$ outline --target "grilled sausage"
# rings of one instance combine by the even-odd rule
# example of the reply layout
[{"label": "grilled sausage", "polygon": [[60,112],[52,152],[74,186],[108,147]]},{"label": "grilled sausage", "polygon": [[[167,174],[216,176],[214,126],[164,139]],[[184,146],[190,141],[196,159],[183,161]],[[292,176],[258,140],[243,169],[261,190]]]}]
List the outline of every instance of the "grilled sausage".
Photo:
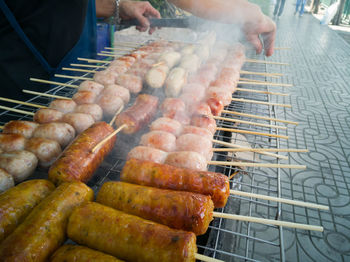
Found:
[{"label": "grilled sausage", "polygon": [[26,141],[25,150],[29,151],[36,155],[38,159],[39,163],[39,165],[45,168],[48,168],[57,158],[61,153],[62,152],[61,147],[57,141],[44,138],[34,138],[34,137]]},{"label": "grilled sausage", "polygon": [[24,150],[26,139],[25,137],[19,134],[4,134],[0,133],[0,148],[4,151],[11,151]]},{"label": "grilled sausage", "polygon": [[193,115],[191,119],[191,125],[193,125],[199,127],[204,128],[208,130],[213,134],[216,132],[216,128],[217,128],[215,119],[212,117],[204,115]]},{"label": "grilled sausage", "polygon": [[177,98],[166,98],[163,102],[160,108],[164,117],[167,117],[172,118],[177,114],[182,112],[183,113],[187,112],[186,111],[186,106],[184,102],[181,99]]},{"label": "grilled sausage", "polygon": [[13,232],[18,225],[24,220],[34,207],[38,204],[53,191],[55,187],[50,181],[41,179],[31,180],[22,183],[8,190],[0,195],[0,208],[1,212],[0,221],[0,243],[9,235]]},{"label": "grilled sausage", "polygon": [[142,146],[136,146],[138,147],[134,147],[129,153],[128,152],[127,159],[131,159],[133,158],[141,160],[154,162],[157,163],[164,163],[165,159],[167,155],[167,152],[154,148]]},{"label": "grilled sausage", "polygon": [[3,129],[3,133],[12,134],[18,134],[22,135],[26,138],[28,138],[32,137],[33,133],[35,130],[39,125],[38,123],[31,121],[16,120],[12,120],[5,124],[4,128]]},{"label": "grilled sausage", "polygon": [[95,102],[97,98],[97,94],[95,92],[91,91],[78,91],[78,92],[74,94],[72,98],[75,102],[75,103],[79,105],[80,104],[84,104],[95,103]]},{"label": "grilled sausage", "polygon": [[187,133],[189,134],[184,134],[178,137],[176,141],[176,151],[193,151],[198,153],[205,157],[208,161],[212,158],[213,154],[212,149],[212,143],[210,138],[210,140],[202,136],[195,134]]},{"label": "grilled sausage", "polygon": [[51,255],[50,262],[78,262],[76,261],[83,262],[122,262],[122,261],[114,257],[98,251],[83,246],[75,245],[67,245],[69,244],[61,246],[52,256]]},{"label": "grilled sausage", "polygon": [[180,67],[174,67],[169,73],[165,83],[165,93],[167,97],[177,97],[180,93],[181,92],[182,88],[186,82],[187,76],[187,74],[185,69]]},{"label": "grilled sausage", "polygon": [[70,125],[67,123],[57,122],[59,123],[49,123],[40,125],[33,133],[33,137],[39,137],[54,140],[58,142],[61,146],[63,148],[65,148],[74,138],[76,133],[74,128]]},{"label": "grilled sausage", "polygon": [[171,133],[159,130],[155,130],[147,133],[142,136],[140,141],[140,145],[155,148],[162,150],[166,152],[171,152],[175,150],[176,148],[176,136]]},{"label": "grilled sausage", "polygon": [[183,68],[184,69],[189,73],[195,73],[198,69],[200,65],[200,58],[195,54],[190,54],[188,55],[184,55],[181,60],[180,63],[179,67]]},{"label": "grilled sausage", "polygon": [[46,261],[53,252],[62,244],[65,239],[67,223],[68,218],[75,207],[79,206],[84,202],[93,200],[93,191],[83,183],[75,183],[64,183],[57,188],[38,205],[37,205],[27,217],[2,243],[0,247],[0,257],[5,261]]},{"label": "grilled sausage", "polygon": [[130,98],[130,91],[126,88],[122,86],[114,84],[112,85],[108,85],[104,88],[106,89],[101,94],[101,96],[108,96],[119,97],[123,100],[124,104],[127,104],[129,102]]},{"label": "grilled sausage", "polygon": [[57,110],[48,108],[43,108],[36,111],[36,112],[33,118],[35,122],[42,124],[46,123],[50,123],[52,122],[61,120],[64,114],[61,112]]},{"label": "grilled sausage", "polygon": [[206,102],[209,106],[211,110],[211,113],[215,116],[219,116],[224,108],[223,102],[215,98],[211,97],[207,99]]},{"label": "grilled sausage", "polygon": [[101,95],[97,101],[97,104],[103,109],[104,115],[105,117],[109,118],[113,117],[120,108],[124,106],[124,103],[121,97],[118,96],[120,95],[109,95],[111,96],[105,95]]},{"label": "grilled sausage", "polygon": [[75,109],[77,105],[74,101],[75,100],[69,99],[55,99],[49,104],[49,108],[57,110],[65,114],[68,113],[73,112]]},{"label": "grilled sausage", "polygon": [[162,64],[162,65],[155,66],[150,69],[146,74],[145,77],[145,81],[148,86],[152,88],[159,88],[163,87],[169,71],[169,67],[166,65]]},{"label": "grilled sausage", "polygon": [[208,130],[204,128],[193,126],[184,126],[183,129],[182,134],[195,134],[203,137],[211,141],[213,137],[213,134]]},{"label": "grilled sausage", "polygon": [[176,137],[180,135],[182,131],[182,127],[181,123],[173,119],[165,117],[161,117],[152,122],[150,126],[150,130],[153,131],[157,130],[171,133],[176,136]]},{"label": "grilled sausage", "polygon": [[77,134],[79,134],[95,123],[94,118],[91,116],[93,115],[82,113],[66,113],[62,118],[62,122],[68,123],[69,125],[73,126]]},{"label": "grilled sausage", "polygon": [[105,87],[101,84],[94,81],[93,81],[88,80],[84,81],[79,85],[78,92],[81,91],[90,91],[96,93],[96,95],[99,95],[102,91],[104,88]]},{"label": "grilled sausage", "polygon": [[[1,193],[14,186],[14,180],[12,176],[5,170],[1,168],[0,169],[0,193]],[[0,241],[1,243],[1,239]]]},{"label": "grilled sausage", "polygon": [[98,122],[83,132],[65,149],[60,157],[54,162],[49,170],[49,179],[57,184],[68,181],[80,181],[87,182],[104,159],[104,157],[112,150],[117,136],[114,136],[93,153],[92,150],[97,144],[114,131],[111,126],[104,122]]},{"label": "grilled sausage", "polygon": [[229,189],[229,181],[227,176],[219,173],[198,171],[182,168],[180,168],[164,164],[155,163],[150,161],[145,161],[134,159],[129,159],[124,166],[121,175],[121,181],[142,185],[168,189],[198,193],[211,196],[212,199],[216,208],[224,207],[230,194]]},{"label": "grilled sausage", "polygon": [[136,99],[135,103],[133,105],[117,116],[116,121],[116,126],[121,127],[124,123],[127,127],[123,129],[122,133],[130,134],[135,133],[145,126],[153,117],[157,109],[158,105],[158,98],[154,96],[145,94],[140,94]]},{"label": "grilled sausage", "polygon": [[163,62],[170,68],[174,67],[179,62],[181,58],[181,54],[177,52],[173,51],[169,51],[165,52],[159,57],[158,62]]},{"label": "grilled sausage", "polygon": [[13,176],[15,182],[17,183],[22,181],[32,174],[37,166],[38,160],[36,156],[32,153],[24,150],[18,151],[13,151],[0,154],[0,168],[4,169]]},{"label": "grilled sausage", "polygon": [[206,171],[207,169],[207,163],[206,156],[204,156],[196,152],[192,151],[178,151],[176,152],[170,152],[167,156],[164,162],[166,164],[172,165],[177,167],[193,169],[194,170],[202,171]]},{"label": "grilled sausage", "polygon": [[115,84],[115,81],[118,76],[118,74],[112,71],[106,70],[102,70],[104,71],[97,71],[94,75],[93,79],[94,81],[103,85]]},{"label": "grilled sausage", "polygon": [[76,107],[75,112],[78,113],[90,114],[96,122],[97,121],[101,121],[103,117],[103,111],[101,107],[97,104],[81,104]]},{"label": "grilled sausage", "polygon": [[214,205],[210,197],[196,193],[176,191],[143,186],[121,182],[108,182],[103,184],[97,196],[96,201],[102,204],[130,214],[162,224],[166,225],[172,228],[193,232],[197,235],[203,234],[207,231],[209,224],[213,218],[212,215]]},{"label": "grilled sausage", "polygon": [[142,262],[153,261],[170,261],[174,262],[183,261],[195,261],[196,243],[196,238],[194,233],[172,229],[166,226],[159,224],[131,215],[122,212],[100,204],[91,202],[84,205],[74,210],[69,219],[67,232],[70,239],[78,243],[89,247],[118,257],[127,261],[137,261]]},{"label": "grilled sausage", "polygon": [[132,93],[139,93],[142,89],[142,78],[139,76],[134,75],[125,73],[127,74],[121,74],[116,80],[116,84],[117,84],[126,88]]}]

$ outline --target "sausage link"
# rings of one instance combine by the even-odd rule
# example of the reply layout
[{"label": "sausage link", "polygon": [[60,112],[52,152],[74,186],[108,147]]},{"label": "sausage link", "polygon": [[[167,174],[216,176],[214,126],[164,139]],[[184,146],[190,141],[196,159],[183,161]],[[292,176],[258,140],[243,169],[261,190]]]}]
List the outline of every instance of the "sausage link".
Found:
[{"label": "sausage link", "polygon": [[24,182],[8,190],[0,195],[0,208],[1,212],[0,221],[0,242],[2,242],[8,235],[12,233],[15,229],[26,217],[37,204],[38,204],[53,191],[55,187],[50,181],[46,180],[37,179]]},{"label": "sausage link", "polygon": [[225,207],[229,194],[229,182],[228,177],[222,174],[218,173],[203,171],[196,171],[172,166],[164,164],[159,164],[148,161],[143,161],[135,159],[129,159],[126,163],[121,174],[121,181],[142,185],[168,189],[198,193],[211,196],[214,203],[215,208]]},{"label": "sausage link", "polygon": [[16,228],[14,232],[3,241],[0,247],[0,256],[3,261],[46,261],[49,257],[65,240],[68,217],[72,212],[74,208],[85,202],[93,200],[93,191],[83,183],[65,183],[61,185],[32,210],[26,219]]},{"label": "sausage link", "polygon": [[[1,168],[0,169],[0,193],[1,193],[7,190],[15,185],[14,182],[14,178],[5,170]],[[1,243],[1,239],[0,241]]]},{"label": "sausage link", "polygon": [[13,151],[24,150],[26,141],[26,139],[23,135],[17,134],[4,134],[0,133],[0,148],[4,151]]},{"label": "sausage link", "polygon": [[164,262],[169,261],[175,262],[180,261],[195,261],[196,243],[195,233],[172,229],[166,226],[159,224],[131,215],[122,212],[100,204],[91,202],[74,210],[69,219],[67,232],[70,239],[78,243],[103,252],[110,254],[127,261],[153,261],[151,262],[160,261]]},{"label": "sausage link", "polygon": [[53,255],[50,260],[52,262],[78,262],[76,261],[83,262],[122,262],[122,261],[112,256],[103,253],[83,246],[75,245],[70,245],[66,244],[68,245],[64,245],[57,250]]},{"label": "sausage link", "polygon": [[213,218],[212,214],[214,206],[210,196],[189,192],[183,192],[136,185],[122,182],[109,182],[104,183],[97,196],[97,202],[124,212],[144,218],[177,229],[194,232],[197,236],[203,234],[207,231],[209,224]]},{"label": "sausage link", "polygon": [[39,125],[38,123],[31,121],[16,120],[12,120],[5,124],[4,128],[3,129],[3,133],[14,134],[18,134],[22,135],[26,138],[28,138],[32,137],[34,131]]},{"label": "sausage link", "polygon": [[117,116],[116,121],[116,126],[120,127],[125,123],[127,127],[123,129],[123,133],[130,134],[135,133],[138,131],[148,123],[149,123],[152,118],[156,112],[158,105],[158,98],[152,95],[142,94],[137,97],[134,105],[133,105]]},{"label": "sausage link", "polygon": [[93,154],[92,150],[97,144],[114,131],[112,127],[105,122],[98,122],[83,132],[64,150],[62,154],[52,165],[49,170],[49,179],[56,184],[69,181],[80,181],[87,182],[102,162],[104,158],[112,149],[116,140],[116,136],[113,137],[105,143],[97,150]]}]

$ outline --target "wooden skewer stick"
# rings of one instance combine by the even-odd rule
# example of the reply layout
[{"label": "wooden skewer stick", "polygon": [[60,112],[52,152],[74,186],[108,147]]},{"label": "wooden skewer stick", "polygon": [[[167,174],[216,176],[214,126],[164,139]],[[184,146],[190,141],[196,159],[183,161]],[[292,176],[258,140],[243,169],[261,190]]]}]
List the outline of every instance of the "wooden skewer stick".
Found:
[{"label": "wooden skewer stick", "polygon": [[34,116],[35,113],[27,111],[22,110],[9,107],[3,106],[0,105],[0,109],[1,109],[14,112],[26,115],[29,115]]},{"label": "wooden skewer stick", "polygon": [[165,61],[160,61],[160,62],[153,64],[152,67],[155,67],[165,64]]},{"label": "wooden skewer stick", "polygon": [[195,254],[195,259],[198,260],[206,262],[225,262],[222,260],[217,259],[210,257],[206,256],[196,253]]},{"label": "wooden skewer stick", "polygon": [[253,59],[246,59],[245,62],[256,63],[271,64],[280,65],[284,65],[289,66],[289,64],[288,63],[284,63],[272,61],[259,60]]},{"label": "wooden skewer stick", "polygon": [[120,46],[133,46],[137,47],[142,45],[143,44],[132,42],[124,42],[126,41],[120,42],[118,41],[117,45]]},{"label": "wooden skewer stick", "polygon": [[240,98],[232,98],[231,100],[233,101],[249,103],[260,104],[264,105],[279,106],[284,107],[291,108],[291,105],[287,104],[282,104],[278,103],[268,102],[253,100]]},{"label": "wooden skewer stick", "polygon": [[107,68],[106,66],[100,65],[93,65],[81,64],[77,64],[71,63],[70,66],[84,67],[93,68]]},{"label": "wooden skewer stick", "polygon": [[112,126],[114,122],[117,117],[122,111],[124,109],[124,105],[122,105],[118,110],[114,116],[111,120],[109,124],[110,125]]},{"label": "wooden skewer stick", "polygon": [[286,139],[290,138],[288,136],[272,134],[268,133],[257,132],[253,131],[244,130],[228,128],[221,127],[217,127],[216,130],[231,132],[236,133],[250,134],[255,135],[265,136],[279,138]]},{"label": "wooden skewer stick", "polygon": [[110,63],[113,61],[103,60],[92,59],[84,58],[79,58],[78,56],[77,60],[81,61],[85,61],[89,63]]},{"label": "wooden skewer stick", "polygon": [[85,80],[93,80],[93,78],[84,77],[80,76],[74,76],[66,75],[56,74],[53,76],[57,77],[66,78],[72,79]]},{"label": "wooden skewer stick", "polygon": [[62,70],[75,71],[79,72],[94,73],[98,72],[99,71],[93,70],[82,69],[76,68],[67,68],[63,67]]},{"label": "wooden skewer stick", "polygon": [[37,92],[29,90],[27,90],[23,89],[22,92],[30,94],[42,96],[55,98],[60,99],[65,99],[69,100],[72,98],[62,96],[54,95],[45,93]]},{"label": "wooden skewer stick", "polygon": [[324,227],[305,224],[296,223],[284,221],[254,217],[245,216],[232,214],[228,214],[217,212],[213,212],[213,217],[218,217],[235,220],[257,223],[269,225],[273,225],[287,227],[300,229],[316,231],[323,232],[323,228]]},{"label": "wooden skewer stick", "polygon": [[47,106],[43,106],[38,104],[30,103],[18,100],[10,99],[2,97],[0,97],[0,100],[3,101],[14,103],[25,105],[38,108],[47,108]]},{"label": "wooden skewer stick", "polygon": [[279,119],[267,117],[261,116],[250,114],[244,113],[233,111],[226,110],[222,110],[222,113],[224,113],[236,115],[248,117],[260,119],[266,120],[270,121],[279,122],[290,124],[298,125],[298,122],[290,121],[282,119]]},{"label": "wooden skewer stick", "polygon": [[255,148],[243,147],[241,148],[213,148],[212,151],[219,152],[244,152],[248,151],[257,152],[294,152],[306,153],[310,151],[307,149],[298,149],[280,148]]},{"label": "wooden skewer stick", "polygon": [[274,47],[274,50],[284,50],[291,49],[291,47]]},{"label": "wooden skewer stick", "polygon": [[260,82],[265,83],[266,81],[259,80],[247,78],[240,77],[239,80],[239,81],[243,81],[256,82]]},{"label": "wooden skewer stick", "polygon": [[237,119],[229,118],[218,116],[213,116],[214,119],[218,120],[222,120],[236,123],[240,123],[245,124],[258,126],[270,128],[281,129],[288,129],[284,126],[282,126],[272,125],[260,123],[248,121]]},{"label": "wooden skewer stick", "polygon": [[283,198],[275,197],[259,194],[244,192],[236,190],[230,190],[230,194],[238,195],[240,196],[256,198],[265,200],[278,202],[287,204],[301,206],[305,207],[318,209],[325,210],[329,210],[329,207],[324,205],[321,205],[313,203],[288,199]]},{"label": "wooden skewer stick", "polygon": [[134,47],[124,46],[122,47],[105,47],[105,49],[110,50],[125,50],[132,51],[130,50],[135,49]]},{"label": "wooden skewer stick", "polygon": [[3,130],[4,128],[4,126],[0,126],[0,129]]},{"label": "wooden skewer stick", "polygon": [[92,153],[93,153],[97,150],[105,143],[111,138],[121,131],[124,128],[128,126],[125,124],[124,124],[121,126],[106,137],[101,141],[92,149]]},{"label": "wooden skewer stick", "polygon": [[116,57],[119,57],[123,54],[112,54],[98,53],[99,56]]},{"label": "wooden skewer stick", "polygon": [[[213,139],[212,142],[229,147],[227,148],[221,148],[219,149],[227,150],[223,152],[229,152],[231,148],[232,149],[250,149],[237,144],[225,142],[223,141]],[[288,157],[283,155],[275,154],[269,152],[259,151],[253,151],[259,154],[261,154],[269,156],[283,159],[288,160]],[[211,149],[214,151],[218,151],[216,150],[220,148],[215,148]]]},{"label": "wooden skewer stick", "polygon": [[264,86],[268,85],[269,86],[274,86],[289,87],[293,87],[293,85],[289,84],[282,83],[266,82],[261,82],[245,81],[239,81],[236,83],[241,84],[256,85],[260,85]]},{"label": "wooden skewer stick", "polygon": [[[105,54],[116,55],[120,55],[122,54],[118,53],[118,51],[117,50],[112,52],[108,51],[101,51],[100,55],[101,54]],[[121,51],[125,52],[127,50],[120,50],[119,52]]]},{"label": "wooden skewer stick", "polygon": [[273,78],[278,78],[279,76],[283,76],[283,74],[279,73],[275,73],[259,72],[254,72],[242,70],[240,70],[240,74],[256,75],[267,76]]},{"label": "wooden skewer stick", "polygon": [[237,91],[246,92],[256,93],[267,94],[274,95],[285,96],[289,96],[289,94],[281,93],[277,92],[273,92],[260,90],[247,89],[241,88],[236,88]]},{"label": "wooden skewer stick", "polygon": [[78,88],[78,86],[77,85],[69,84],[53,81],[46,80],[34,78],[30,78],[31,81],[43,83],[56,85],[61,86],[65,86],[74,88]]},{"label": "wooden skewer stick", "polygon": [[306,165],[297,165],[283,164],[263,163],[253,163],[249,162],[231,161],[208,161],[207,163],[210,165],[217,165],[232,166],[251,167],[257,167],[276,168],[281,168],[300,169],[306,169]]}]

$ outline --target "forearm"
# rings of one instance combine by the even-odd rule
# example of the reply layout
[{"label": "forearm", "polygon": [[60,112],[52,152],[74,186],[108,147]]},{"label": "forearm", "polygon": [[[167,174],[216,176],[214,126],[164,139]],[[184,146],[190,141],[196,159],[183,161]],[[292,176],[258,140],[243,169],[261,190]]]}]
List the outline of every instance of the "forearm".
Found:
[{"label": "forearm", "polygon": [[225,23],[239,23],[241,24],[250,23],[260,17],[264,17],[260,9],[256,4],[252,4],[245,0],[184,0],[168,0],[175,5],[191,13],[196,16],[206,19],[213,20]]},{"label": "forearm", "polygon": [[105,18],[110,17],[114,15],[115,5],[115,0],[95,0],[96,6],[96,16],[100,18]]}]

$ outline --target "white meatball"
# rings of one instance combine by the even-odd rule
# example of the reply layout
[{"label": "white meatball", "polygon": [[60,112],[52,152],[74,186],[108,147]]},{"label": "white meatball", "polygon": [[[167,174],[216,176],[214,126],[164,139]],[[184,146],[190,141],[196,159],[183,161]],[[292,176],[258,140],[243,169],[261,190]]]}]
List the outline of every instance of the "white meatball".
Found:
[{"label": "white meatball", "polygon": [[54,100],[50,103],[49,108],[55,109],[65,114],[66,113],[72,112],[76,109],[75,108],[77,105],[74,100],[70,99],[57,99],[55,100]]},{"label": "white meatball", "polygon": [[33,133],[35,130],[39,125],[38,123],[32,121],[14,120],[7,123],[6,123],[3,129],[3,133],[12,134],[18,134],[22,135],[26,138],[28,138],[32,137]]},{"label": "white meatball", "polygon": [[176,151],[193,151],[198,153],[205,157],[208,161],[211,159],[213,154],[212,149],[212,142],[206,138],[196,134],[192,134],[188,133],[188,134],[181,135],[176,141]]},{"label": "white meatball", "polygon": [[140,141],[140,145],[154,148],[162,150],[166,152],[171,152],[175,150],[176,146],[176,138],[173,134],[163,131],[155,130],[157,131],[152,131],[143,135]]},{"label": "white meatball", "polygon": [[154,148],[142,146],[136,146],[138,147],[134,147],[129,153],[128,152],[127,159],[129,159],[133,158],[145,161],[149,161],[162,164],[164,161],[167,155],[167,152]]},{"label": "white meatball", "polygon": [[153,131],[157,130],[164,131],[170,133],[171,133],[176,136],[176,137],[180,135],[182,131],[182,127],[181,123],[176,120],[169,118],[165,117],[161,117],[152,122],[150,126],[150,130]]},{"label": "white meatball", "polygon": [[12,151],[23,150],[26,142],[26,138],[23,136],[19,134],[0,134],[0,148],[4,151]]},{"label": "white meatball", "polygon": [[75,110],[76,113],[82,113],[89,114],[93,117],[95,121],[101,121],[103,117],[103,111],[101,107],[97,104],[80,104],[82,105],[78,105]]},{"label": "white meatball", "polygon": [[207,162],[205,157],[200,154],[196,152],[190,151],[177,151],[179,152],[174,152],[168,153],[164,163],[170,165],[178,167],[191,169],[201,171],[206,171],[207,169]]},{"label": "white meatball", "polygon": [[95,123],[94,119],[90,114],[78,113],[68,113],[63,116],[62,121],[69,124],[74,127],[75,130],[77,134],[79,134],[88,128]]},{"label": "white meatball", "polygon": [[83,81],[79,86],[78,91],[89,91],[93,92],[97,95],[99,95],[102,91],[104,89],[104,85],[103,85],[99,83],[94,81],[86,80],[87,81]]},{"label": "white meatball", "polygon": [[108,96],[119,97],[123,100],[124,104],[127,104],[130,100],[130,93],[128,89],[122,86],[115,84],[111,85],[107,85],[104,90],[101,94],[101,96]]}]

